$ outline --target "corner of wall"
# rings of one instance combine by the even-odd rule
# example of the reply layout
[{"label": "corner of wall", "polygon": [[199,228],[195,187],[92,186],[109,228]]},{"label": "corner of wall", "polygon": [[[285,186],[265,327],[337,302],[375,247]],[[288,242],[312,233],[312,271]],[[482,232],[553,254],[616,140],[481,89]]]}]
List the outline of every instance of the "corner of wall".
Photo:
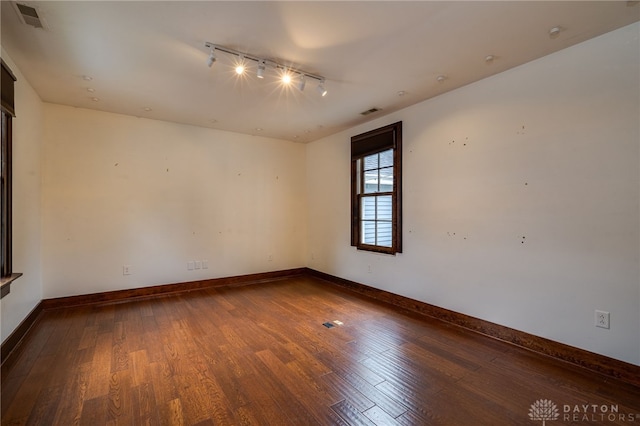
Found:
[{"label": "corner of wall", "polygon": [[43,103],[17,66],[3,48],[2,57],[17,78],[15,85],[15,96],[16,116],[13,121],[13,270],[24,274],[11,285],[11,292],[1,300],[0,316],[2,320],[0,340],[4,341],[30,313],[42,299],[42,234],[41,227],[42,173]]}]

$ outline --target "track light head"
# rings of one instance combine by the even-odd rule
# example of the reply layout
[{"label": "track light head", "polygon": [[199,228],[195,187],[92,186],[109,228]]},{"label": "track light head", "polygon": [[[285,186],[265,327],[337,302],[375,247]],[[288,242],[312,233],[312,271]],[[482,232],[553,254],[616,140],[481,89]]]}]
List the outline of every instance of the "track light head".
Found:
[{"label": "track light head", "polygon": [[217,60],[214,49],[212,48],[209,56],[207,60],[207,63],[208,67],[212,67],[212,66],[216,61]]},{"label": "track light head", "polygon": [[324,86],[324,80],[322,80],[317,87],[317,90],[319,94],[323,97],[326,96],[326,95],[328,92]]},{"label": "track light head", "polygon": [[300,74],[300,77],[298,81],[297,88],[301,91],[303,91],[305,87],[306,83],[306,78],[304,74]]},{"label": "track light head", "polygon": [[264,74],[266,67],[265,62],[264,60],[260,60],[258,63],[257,72],[257,78],[263,79],[264,78]]}]

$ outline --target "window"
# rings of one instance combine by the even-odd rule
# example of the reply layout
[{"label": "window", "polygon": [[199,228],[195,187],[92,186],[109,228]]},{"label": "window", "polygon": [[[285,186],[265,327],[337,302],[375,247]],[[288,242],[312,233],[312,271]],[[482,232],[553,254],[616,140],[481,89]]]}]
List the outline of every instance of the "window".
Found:
[{"label": "window", "polygon": [[15,115],[14,104],[14,90],[13,85],[15,77],[4,61],[1,61],[1,75],[0,79],[1,89],[1,136],[0,159],[1,164],[0,183],[0,277],[2,283],[0,297],[4,297],[9,291],[9,285],[19,274],[13,274],[12,267],[12,145],[12,119]]},{"label": "window", "polygon": [[402,122],[398,122],[379,129],[356,136],[351,138],[351,224],[351,245],[359,249],[392,254],[402,252],[401,202]]}]

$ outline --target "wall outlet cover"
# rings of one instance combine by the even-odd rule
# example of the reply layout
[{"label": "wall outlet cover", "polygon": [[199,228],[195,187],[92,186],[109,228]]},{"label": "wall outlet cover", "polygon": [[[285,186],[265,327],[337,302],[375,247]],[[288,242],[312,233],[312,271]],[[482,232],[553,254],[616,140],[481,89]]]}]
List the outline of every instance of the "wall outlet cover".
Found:
[{"label": "wall outlet cover", "polygon": [[610,328],[610,313],[605,311],[597,310],[595,312],[595,326],[598,327],[608,329]]}]

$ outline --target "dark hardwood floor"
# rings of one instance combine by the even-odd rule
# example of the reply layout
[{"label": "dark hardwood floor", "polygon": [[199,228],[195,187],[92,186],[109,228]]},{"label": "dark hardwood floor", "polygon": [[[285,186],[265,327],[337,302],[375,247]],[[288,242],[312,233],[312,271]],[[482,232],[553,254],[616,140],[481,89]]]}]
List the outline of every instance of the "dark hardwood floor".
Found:
[{"label": "dark hardwood floor", "polygon": [[[435,320],[406,313],[341,289],[312,277],[298,277],[248,286],[205,289],[182,294],[121,303],[46,311],[14,354],[3,364],[1,391],[2,425],[27,424],[56,425],[315,425],[543,425],[553,426],[566,424],[617,425],[640,424],[640,388]],[[557,408],[557,419],[553,411],[541,411],[543,400]]]}]

